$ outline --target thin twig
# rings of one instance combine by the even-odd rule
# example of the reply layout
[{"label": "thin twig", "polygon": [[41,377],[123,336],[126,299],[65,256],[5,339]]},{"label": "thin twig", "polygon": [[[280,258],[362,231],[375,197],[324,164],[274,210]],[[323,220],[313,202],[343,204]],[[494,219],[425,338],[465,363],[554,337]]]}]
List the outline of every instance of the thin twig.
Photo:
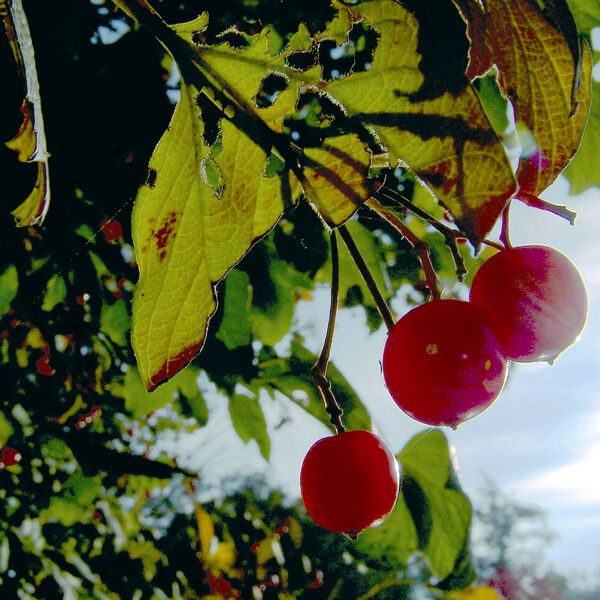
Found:
[{"label": "thin twig", "polygon": [[378,311],[389,331],[395,326],[395,320],[393,315],[375,281],[371,272],[354,241],[350,233],[344,224],[337,228],[352,258],[363,278],[372,296]]},{"label": "thin twig", "polygon": [[312,369],[311,373],[315,384],[321,394],[325,407],[326,411],[330,416],[330,421],[334,426],[337,433],[343,433],[345,429],[342,423],[343,410],[338,403],[331,388],[331,384],[326,375],[327,371],[335,327],[339,293],[339,262],[336,231],[332,230],[330,234],[332,273],[330,310],[326,335],[322,350],[319,359]]},{"label": "thin twig", "polygon": [[429,244],[421,239],[415,234],[395,215],[374,198],[372,196],[364,203],[386,221],[403,236],[412,247],[420,262],[425,275],[425,284],[430,291],[433,300],[437,300],[441,298],[441,293],[439,287],[439,282],[431,260]]},{"label": "thin twig", "polygon": [[414,214],[429,224],[444,237],[444,241],[451,253],[455,265],[455,269],[458,280],[462,281],[467,272],[466,266],[457,246],[457,240],[465,237],[464,233],[456,229],[453,229],[441,223],[422,209],[417,206],[400,193],[388,188],[382,188],[373,195],[381,198],[393,201],[407,208]]}]

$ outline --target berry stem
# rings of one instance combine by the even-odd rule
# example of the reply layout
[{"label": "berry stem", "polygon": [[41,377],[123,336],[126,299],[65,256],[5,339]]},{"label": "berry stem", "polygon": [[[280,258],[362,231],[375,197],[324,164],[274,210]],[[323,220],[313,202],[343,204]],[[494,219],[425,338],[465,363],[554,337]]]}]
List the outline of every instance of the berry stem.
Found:
[{"label": "berry stem", "polygon": [[429,244],[418,237],[395,215],[374,198],[369,198],[365,204],[385,220],[405,238],[412,247],[420,262],[425,275],[425,284],[430,291],[432,300],[439,300],[441,296],[438,279],[431,260]]},{"label": "berry stem", "polygon": [[519,196],[515,198],[528,206],[550,212],[565,219],[573,226],[577,215],[578,214],[563,205],[557,205],[546,201],[532,194],[525,192],[519,192]]},{"label": "berry stem", "polygon": [[340,225],[338,230],[354,262],[362,276],[372,296],[378,311],[386,326],[390,330],[394,327],[395,323],[394,317],[375,281],[371,272],[352,237],[345,225]]},{"label": "berry stem", "polygon": [[510,241],[509,230],[509,217],[510,201],[504,209],[502,213],[501,230],[499,238],[505,249],[513,248]]},{"label": "berry stem", "polygon": [[464,237],[464,233],[446,226],[438,221],[432,216],[422,209],[417,206],[400,193],[393,189],[383,188],[375,192],[379,199],[386,199],[401,205],[408,209],[414,214],[429,224],[444,237],[444,241],[451,253],[455,265],[455,269],[458,280],[462,281],[467,272],[466,266],[457,246],[457,240]]},{"label": "berry stem", "polygon": [[331,287],[331,296],[328,323],[325,340],[323,346],[319,359],[312,369],[311,372],[314,382],[322,397],[326,411],[330,416],[330,421],[335,428],[338,434],[346,431],[342,423],[343,410],[338,403],[331,388],[331,384],[326,376],[334,333],[338,302],[339,292],[339,262],[336,230],[332,230],[330,236],[332,272]]}]

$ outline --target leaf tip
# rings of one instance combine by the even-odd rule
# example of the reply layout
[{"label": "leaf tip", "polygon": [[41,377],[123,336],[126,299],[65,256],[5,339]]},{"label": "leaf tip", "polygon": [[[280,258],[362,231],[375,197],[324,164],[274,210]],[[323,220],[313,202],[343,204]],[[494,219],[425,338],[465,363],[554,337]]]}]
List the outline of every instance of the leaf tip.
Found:
[{"label": "leaf tip", "polygon": [[191,360],[201,351],[203,344],[203,340],[191,345],[183,350],[174,357],[167,360],[155,373],[150,376],[149,380],[145,380],[144,382],[148,391],[152,392],[161,384],[165,382],[174,376],[191,362]]}]

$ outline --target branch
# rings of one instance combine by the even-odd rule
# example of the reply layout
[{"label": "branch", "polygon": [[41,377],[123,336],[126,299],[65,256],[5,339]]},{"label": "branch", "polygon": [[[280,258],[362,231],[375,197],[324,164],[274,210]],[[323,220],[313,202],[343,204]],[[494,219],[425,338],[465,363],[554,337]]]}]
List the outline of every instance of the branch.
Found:
[{"label": "branch", "polygon": [[391,330],[395,324],[395,320],[392,313],[376,283],[370,270],[345,225],[340,225],[338,229],[343,240],[352,258],[363,278],[372,296],[378,311],[388,329]]}]

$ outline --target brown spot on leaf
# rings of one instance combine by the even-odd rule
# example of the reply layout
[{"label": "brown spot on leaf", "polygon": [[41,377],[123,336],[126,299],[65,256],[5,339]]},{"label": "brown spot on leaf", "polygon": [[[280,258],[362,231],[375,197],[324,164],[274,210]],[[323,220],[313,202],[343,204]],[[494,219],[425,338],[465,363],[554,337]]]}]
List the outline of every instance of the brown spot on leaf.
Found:
[{"label": "brown spot on leaf", "polygon": [[177,216],[175,212],[170,212],[163,222],[161,227],[152,234],[156,241],[157,249],[160,251],[158,255],[161,262],[167,255],[166,247],[170,239],[175,236],[175,225],[177,221]]}]

